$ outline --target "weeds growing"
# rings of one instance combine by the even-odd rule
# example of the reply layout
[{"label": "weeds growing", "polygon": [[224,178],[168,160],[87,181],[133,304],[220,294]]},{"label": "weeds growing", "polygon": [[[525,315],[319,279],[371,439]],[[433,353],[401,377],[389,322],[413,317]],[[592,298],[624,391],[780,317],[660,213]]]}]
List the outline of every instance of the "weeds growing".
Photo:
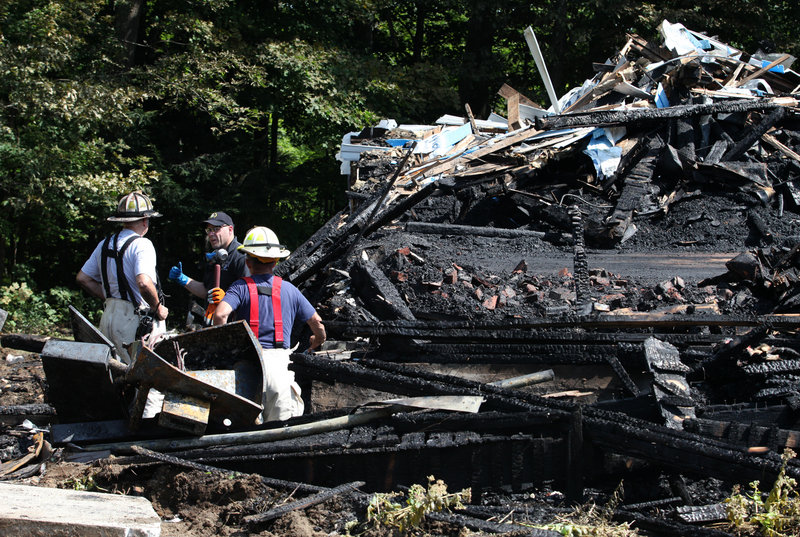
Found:
[{"label": "weeds growing", "polygon": [[765,495],[759,488],[759,481],[750,482],[750,492],[743,493],[739,485],[734,486],[731,496],[725,500],[727,517],[731,528],[739,535],[762,535],[766,537],[794,537],[800,534],[800,497],[798,493],[796,480],[786,475],[786,464],[797,455],[788,447],[783,453],[781,470],[769,493]]}]

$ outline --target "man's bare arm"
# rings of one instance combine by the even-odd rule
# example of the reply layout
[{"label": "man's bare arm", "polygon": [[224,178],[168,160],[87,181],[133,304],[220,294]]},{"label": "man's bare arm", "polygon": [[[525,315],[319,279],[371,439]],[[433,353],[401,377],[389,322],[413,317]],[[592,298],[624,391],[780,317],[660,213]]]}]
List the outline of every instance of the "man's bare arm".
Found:
[{"label": "man's bare arm", "polygon": [[223,301],[217,304],[214,313],[212,320],[212,324],[216,326],[221,325],[226,323],[229,317],[232,312],[232,307],[227,302]]},{"label": "man's bare arm", "polygon": [[188,282],[185,287],[190,293],[197,297],[205,300],[207,297],[208,291],[203,283],[199,281],[190,278]]},{"label": "man's bare arm", "polygon": [[156,288],[151,278],[145,274],[138,274],[136,277],[137,284],[141,295],[155,313],[155,317],[160,320],[165,320],[168,314],[168,309],[160,302]]},{"label": "man's bare arm", "polygon": [[101,283],[93,279],[81,270],[76,277],[76,282],[91,295],[98,298],[105,299]]},{"label": "man's bare arm", "polygon": [[326,332],[321,318],[317,312],[306,322],[312,331],[309,342],[309,351],[320,347],[326,340]]}]

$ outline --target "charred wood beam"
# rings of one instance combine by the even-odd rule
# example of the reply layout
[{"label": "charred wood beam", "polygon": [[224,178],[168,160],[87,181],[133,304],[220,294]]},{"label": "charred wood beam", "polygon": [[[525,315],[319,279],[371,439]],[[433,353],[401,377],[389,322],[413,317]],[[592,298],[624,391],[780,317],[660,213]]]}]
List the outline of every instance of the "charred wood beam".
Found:
[{"label": "charred wood beam", "polygon": [[591,312],[591,288],[589,280],[589,269],[588,262],[585,250],[584,231],[584,227],[580,210],[576,205],[572,205],[569,209],[569,213],[571,220],[573,240],[573,271],[575,284],[576,298],[576,306],[579,314],[586,314]]},{"label": "charred wood beam", "polygon": [[663,518],[655,518],[631,511],[627,510],[615,510],[611,520],[623,522],[632,522],[636,527],[644,530],[648,530],[660,536],[667,537],[731,537],[730,533],[710,528],[700,527],[676,522]]},{"label": "charred wood beam", "polygon": [[349,226],[347,233],[338,233],[334,239],[329,239],[325,248],[321,248],[301,264],[291,275],[287,275],[287,279],[297,286],[312,276],[331,261],[340,258],[354,246],[359,237],[368,235],[406,211],[431,194],[436,188],[436,183],[430,183],[413,194],[390,206],[373,221],[364,225],[363,234],[359,229],[357,237],[351,236],[356,231],[355,226]]},{"label": "charred wood beam", "polygon": [[359,258],[352,266],[350,272],[353,286],[356,293],[375,316],[382,320],[388,320],[399,319],[412,320],[416,319],[400,295],[397,289],[389,280],[378,266],[372,261]]},{"label": "charred wood beam", "polygon": [[390,324],[376,326],[372,324],[363,325],[332,321],[326,322],[326,329],[329,325],[337,333],[352,336],[375,336],[398,335],[425,338],[425,334],[434,336],[445,331],[454,331],[460,338],[465,334],[477,334],[507,330],[535,330],[567,328],[599,329],[636,328],[643,329],[705,327],[757,327],[765,331],[766,327],[777,328],[792,328],[797,326],[800,315],[723,315],[689,314],[674,315],[664,314],[644,314],[642,315],[610,315],[581,317],[577,316],[561,316],[557,318],[530,319],[512,322],[505,321],[497,323],[486,322],[438,321],[395,321]]},{"label": "charred wood beam", "polygon": [[707,372],[713,372],[721,367],[726,365],[729,367],[735,364],[730,363],[748,347],[764,339],[769,331],[768,326],[759,326],[742,335],[736,337],[716,351],[711,357],[695,366],[692,373],[689,377],[703,375]]},{"label": "charred wood beam", "polygon": [[371,211],[367,220],[364,225],[360,228],[356,237],[349,246],[344,257],[347,257],[357,242],[365,235],[367,231],[373,224],[376,215],[381,208],[387,196],[394,186],[395,182],[407,163],[409,158],[412,154],[417,144],[415,140],[406,151],[401,161],[397,166],[393,174],[381,191],[378,200]]},{"label": "charred wood beam", "polygon": [[545,117],[536,119],[536,130],[551,130],[578,127],[599,126],[606,126],[656,121],[674,118],[687,118],[712,114],[757,111],[773,110],[783,106],[769,101],[753,100],[734,100],[707,104],[680,105],[663,108],[632,109],[624,111],[604,111],[582,112]]},{"label": "charred wood beam", "polygon": [[658,158],[664,145],[658,136],[653,136],[647,144],[647,151],[626,175],[613,213],[608,224],[611,237],[619,242],[626,237],[626,233],[632,223],[634,212],[642,210],[642,204],[651,196],[650,183],[658,163]]},{"label": "charred wood beam", "polygon": [[[353,445],[346,443],[334,446],[328,445],[321,447],[309,445],[307,451],[265,453],[255,449],[244,455],[228,456],[225,450],[220,450],[203,460],[211,461],[232,466],[253,467],[243,463],[266,462],[287,462],[305,459],[310,460],[324,458],[333,461],[346,456],[362,458],[366,456],[379,455],[386,457],[397,454],[431,454],[437,451],[447,450],[450,454],[455,449],[465,448],[479,452],[482,448],[493,449],[504,449],[521,444],[543,446],[545,451],[550,451],[549,455],[559,458],[565,447],[561,431],[557,431],[558,437],[554,438],[543,437],[543,433],[529,434],[521,434],[517,432],[508,432],[504,434],[490,434],[478,435],[469,431],[460,431],[453,433],[431,433],[415,432],[402,435],[401,440],[393,440],[380,435],[386,427],[359,430],[359,435],[372,435],[381,438],[370,445]],[[564,479],[560,473],[562,460],[558,460],[559,468],[549,467],[541,470],[550,479]],[[541,464],[538,460],[532,464]]]},{"label": "charred wood beam", "polygon": [[[420,449],[431,442],[441,447],[454,447],[479,444],[483,442],[481,434],[492,433],[495,439],[505,431],[514,431],[512,438],[522,439],[517,430],[529,428],[537,431],[531,438],[540,438],[546,435],[558,437],[563,435],[565,415],[544,411],[515,413],[483,412],[476,415],[447,412],[397,413],[384,425],[358,427],[358,431],[346,430],[325,433],[284,441],[241,445],[219,446],[207,449],[194,449],[173,453],[178,457],[189,460],[224,461],[236,458],[243,460],[247,457],[256,456],[270,458],[340,453],[344,446],[355,449],[378,452],[403,444],[407,448]],[[431,436],[418,433],[422,430],[432,433],[453,433],[448,437],[439,436],[434,442]],[[387,430],[387,425],[393,427],[392,431]]]},{"label": "charred wood beam", "polygon": [[49,420],[56,417],[56,412],[55,408],[47,404],[24,404],[22,405],[0,405],[0,425],[7,425],[21,423],[26,419],[36,422],[43,420]]},{"label": "charred wood beam", "polygon": [[617,357],[612,355],[613,356],[607,356],[607,361],[623,385],[631,395],[635,397],[639,395],[640,391]]},{"label": "charred wood beam", "polygon": [[751,147],[771,128],[777,123],[783,120],[787,114],[787,108],[780,106],[773,110],[756,125],[748,129],[745,136],[728,150],[720,160],[723,161],[737,160]]},{"label": "charred wood beam", "polygon": [[[550,346],[526,346],[532,348],[537,347],[537,350],[515,353],[488,352],[462,353],[453,348],[451,353],[430,351],[425,353],[420,351],[412,353],[384,351],[378,350],[352,354],[351,357],[374,359],[397,363],[482,364],[604,364],[611,357],[601,350],[597,350],[587,346],[571,346],[565,349],[558,345]],[[614,349],[608,349],[607,352],[614,352]]]},{"label": "charred wood beam", "polygon": [[320,504],[336,496],[347,494],[366,484],[362,481],[354,481],[356,482],[347,483],[300,500],[281,505],[277,507],[256,515],[245,516],[243,520],[249,526],[259,525],[299,509],[303,509]]},{"label": "charred wood beam", "polygon": [[[585,433],[594,445],[611,452],[642,458],[668,468],[680,467],[682,472],[700,475],[712,475],[735,482],[747,482],[769,476],[774,479],[780,472],[782,464],[779,454],[750,455],[743,449],[732,444],[719,442],[686,432],[664,428],[657,428],[652,424],[630,419],[628,423],[621,423],[616,420],[592,419],[585,419]],[[787,475],[800,476],[800,467],[793,465],[786,468]]]},{"label": "charred wood beam", "polygon": [[718,502],[717,504],[697,506],[683,506],[678,508],[677,512],[680,519],[685,522],[695,524],[723,521],[727,520],[726,511],[724,504]]},{"label": "charred wood beam", "polygon": [[439,522],[443,522],[451,524],[481,533],[509,535],[531,537],[560,537],[562,534],[558,532],[547,530],[525,527],[510,523],[497,523],[457,513],[434,512],[430,512],[425,515],[427,519]]},{"label": "charred wood beam", "polygon": [[0,346],[7,348],[31,352],[40,353],[44,347],[45,343],[51,338],[49,336],[45,336],[29,334],[3,334],[0,338]]},{"label": "charred wood beam", "polygon": [[572,240],[568,234],[553,233],[534,231],[522,229],[512,229],[451,224],[420,222],[407,222],[405,225],[405,230],[412,233],[433,234],[465,236],[475,236],[509,238],[532,237],[545,240],[554,239],[561,241]]},{"label": "charred wood beam", "polygon": [[456,377],[428,372],[415,368],[410,368],[375,360],[363,360],[357,363],[333,361],[312,355],[293,353],[290,369],[308,378],[328,382],[337,381],[395,394],[411,396],[436,395],[475,395],[487,397],[486,391],[492,392],[483,407],[490,410],[518,411],[535,410],[531,405],[502,395],[511,391]]},{"label": "charred wood beam", "polygon": [[800,372],[800,360],[794,359],[786,359],[784,360],[780,360],[748,365],[744,366],[741,368],[743,372],[749,375],[773,375],[787,373],[795,373]]},{"label": "charred wood beam", "polygon": [[798,449],[800,445],[800,431],[761,426],[755,424],[736,421],[718,421],[701,418],[696,418],[684,421],[684,428],[688,431],[726,441],[746,448],[759,447],[765,447],[777,452],[782,452],[784,448]]}]

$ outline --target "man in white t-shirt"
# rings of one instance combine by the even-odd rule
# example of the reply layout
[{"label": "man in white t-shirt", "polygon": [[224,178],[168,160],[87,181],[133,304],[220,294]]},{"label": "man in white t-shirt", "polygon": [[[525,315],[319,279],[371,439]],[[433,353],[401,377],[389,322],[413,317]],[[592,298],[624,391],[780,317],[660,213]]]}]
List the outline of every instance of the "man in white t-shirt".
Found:
[{"label": "man in white t-shirt", "polygon": [[133,342],[142,317],[154,319],[150,337],[166,332],[165,320],[169,310],[164,306],[156,269],[156,254],[152,242],[143,236],[148,232],[150,219],[162,215],[155,211],[149,198],[141,192],[132,192],[122,197],[119,201],[116,213],[108,221],[124,223],[122,229],[100,241],[77,275],[76,280],[80,286],[92,295],[106,300],[99,328],[114,344],[119,358],[126,363],[132,362],[126,347]]}]

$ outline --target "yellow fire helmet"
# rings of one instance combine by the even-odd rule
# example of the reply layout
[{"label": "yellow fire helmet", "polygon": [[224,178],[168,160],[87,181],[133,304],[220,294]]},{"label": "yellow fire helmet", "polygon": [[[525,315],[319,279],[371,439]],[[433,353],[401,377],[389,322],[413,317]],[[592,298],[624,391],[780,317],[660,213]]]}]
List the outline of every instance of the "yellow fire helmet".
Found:
[{"label": "yellow fire helmet", "polygon": [[145,218],[160,217],[162,215],[154,210],[151,202],[148,196],[138,191],[135,191],[121,197],[115,214],[106,220],[113,222],[131,222]]},{"label": "yellow fire helmet", "polygon": [[242,245],[238,249],[260,259],[276,259],[285,258],[290,255],[290,251],[283,244],[279,244],[278,236],[270,229],[262,226],[257,226],[250,229],[245,236]]}]

